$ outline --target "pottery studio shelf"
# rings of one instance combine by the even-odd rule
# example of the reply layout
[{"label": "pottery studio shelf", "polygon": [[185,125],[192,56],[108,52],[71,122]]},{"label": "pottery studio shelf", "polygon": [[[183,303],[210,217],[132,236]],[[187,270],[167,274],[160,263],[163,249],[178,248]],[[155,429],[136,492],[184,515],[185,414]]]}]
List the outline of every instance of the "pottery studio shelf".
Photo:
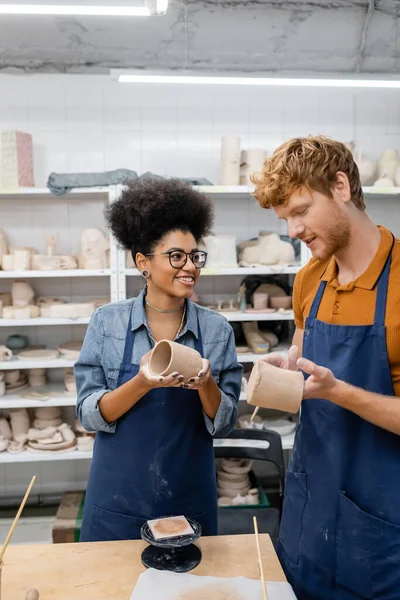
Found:
[{"label": "pottery studio shelf", "polygon": [[294,321],[294,315],[292,310],[287,313],[282,313],[278,311],[271,313],[248,313],[239,311],[231,312],[227,311],[218,313],[222,315],[229,321],[232,322],[241,322],[248,321],[252,322],[257,321]]},{"label": "pottery studio shelf", "polygon": [[[59,382],[52,383],[49,383],[46,387],[38,389],[34,388],[27,388],[19,392],[19,391],[7,393],[4,396],[0,397],[0,410],[14,408],[34,408],[46,406],[49,407],[68,407],[76,405],[76,394],[65,392],[64,384]],[[31,399],[22,397],[20,394],[24,394],[38,391],[48,397],[45,399]]]},{"label": "pottery studio shelf", "polygon": [[41,326],[76,325],[86,325],[90,322],[90,317],[76,318],[77,319],[67,318],[44,318],[38,317],[40,318],[21,319],[23,320],[13,319],[0,319],[0,327],[30,327]]},{"label": "pottery studio shelf", "polygon": [[15,357],[7,361],[0,362],[0,371],[9,370],[23,369],[52,368],[65,368],[72,367],[76,361],[65,359],[61,356],[54,359],[22,360]]},{"label": "pottery studio shelf", "polygon": [[[300,263],[295,265],[278,265],[267,267],[253,267],[219,268],[206,268],[202,269],[201,276],[235,276],[258,275],[289,274],[296,274],[301,269],[302,265]],[[132,276],[136,277],[141,275],[137,269],[125,269],[125,275],[130,277]]]},{"label": "pottery studio shelf", "polygon": [[56,196],[47,188],[40,188],[30,187],[26,188],[22,187],[14,190],[0,189],[0,200],[4,199],[7,200],[36,200],[39,198],[62,201],[71,198],[78,198],[84,196],[91,196],[92,199],[97,197],[102,199],[109,194],[109,187],[76,188],[62,196]]},{"label": "pottery studio shelf", "polygon": [[[92,452],[89,451],[85,452],[76,450],[64,453],[60,452],[51,454],[48,452],[32,452],[25,450],[17,454],[12,454],[6,451],[0,453],[0,464],[32,463],[43,462],[82,460],[90,460],[92,457]],[[295,434],[294,432],[286,436],[281,436],[283,450],[291,450],[293,447]],[[224,440],[213,440],[214,446],[223,446]],[[247,444],[251,440],[245,440]],[[228,441],[229,445],[231,445],[231,440]],[[253,439],[253,443],[258,441]]]},{"label": "pottery studio shelf", "polygon": [[33,278],[37,279],[42,278],[52,278],[99,277],[109,277],[111,273],[111,269],[96,270],[74,269],[72,270],[50,270],[42,271],[34,270],[12,271],[0,271],[0,279],[24,279]]}]

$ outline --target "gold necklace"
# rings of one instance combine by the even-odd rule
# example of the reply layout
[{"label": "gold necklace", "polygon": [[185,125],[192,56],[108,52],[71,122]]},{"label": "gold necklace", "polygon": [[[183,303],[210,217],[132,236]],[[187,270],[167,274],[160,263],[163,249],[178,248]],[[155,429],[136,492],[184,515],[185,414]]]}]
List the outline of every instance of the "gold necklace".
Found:
[{"label": "gold necklace", "polygon": [[179,327],[175,336],[175,339],[178,338],[182,331],[183,330],[186,313],[186,305],[185,303],[181,321]]}]

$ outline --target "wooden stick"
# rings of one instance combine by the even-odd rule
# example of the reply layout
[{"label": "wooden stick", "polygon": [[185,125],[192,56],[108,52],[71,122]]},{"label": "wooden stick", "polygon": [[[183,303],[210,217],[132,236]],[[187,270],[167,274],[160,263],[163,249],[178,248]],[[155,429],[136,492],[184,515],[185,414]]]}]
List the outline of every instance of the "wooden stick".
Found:
[{"label": "wooden stick", "polygon": [[252,421],[257,414],[259,410],[260,407],[257,406],[254,410],[252,415],[250,419],[250,423]]},{"label": "wooden stick", "polygon": [[268,596],[265,583],[263,570],[261,553],[259,541],[259,537],[257,519],[255,516],[253,518],[254,528],[256,539],[256,543],[257,547],[258,557],[260,572],[262,590],[263,596],[263,600],[268,600]]},{"label": "wooden stick", "polygon": [[36,478],[36,474],[32,479],[26,492],[21,504],[12,524],[8,534],[2,548],[0,552],[0,564],[4,554],[12,535],[22,512]]}]

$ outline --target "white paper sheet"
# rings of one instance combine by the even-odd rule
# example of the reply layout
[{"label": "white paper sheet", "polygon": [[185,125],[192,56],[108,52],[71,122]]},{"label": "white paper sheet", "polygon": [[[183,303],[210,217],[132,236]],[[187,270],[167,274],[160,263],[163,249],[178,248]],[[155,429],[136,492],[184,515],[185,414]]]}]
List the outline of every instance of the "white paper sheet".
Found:
[{"label": "white paper sheet", "polygon": [[[179,574],[171,572],[150,569],[140,575],[136,587],[133,592],[130,600],[263,600],[260,581],[242,577],[232,578],[222,578],[199,576],[188,574]],[[291,587],[288,583],[267,582],[268,600],[297,600]]]}]

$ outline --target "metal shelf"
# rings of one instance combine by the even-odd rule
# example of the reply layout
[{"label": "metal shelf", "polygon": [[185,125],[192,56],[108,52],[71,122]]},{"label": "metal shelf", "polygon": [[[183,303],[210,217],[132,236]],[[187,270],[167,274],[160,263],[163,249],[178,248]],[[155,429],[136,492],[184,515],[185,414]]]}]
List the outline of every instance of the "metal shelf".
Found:
[{"label": "metal shelf", "polygon": [[73,367],[75,361],[65,359],[60,356],[60,357],[54,359],[46,360],[21,360],[14,356],[11,360],[0,362],[0,371],[9,370],[15,370],[43,368],[49,369],[50,368],[62,368]]},{"label": "metal shelf", "polygon": [[294,316],[293,311],[286,313],[282,313],[278,311],[271,313],[247,313],[238,311],[232,312],[222,312],[224,311],[218,313],[225,317],[228,321],[233,322],[241,321],[242,322],[248,321],[252,322],[267,321],[294,321]]}]

